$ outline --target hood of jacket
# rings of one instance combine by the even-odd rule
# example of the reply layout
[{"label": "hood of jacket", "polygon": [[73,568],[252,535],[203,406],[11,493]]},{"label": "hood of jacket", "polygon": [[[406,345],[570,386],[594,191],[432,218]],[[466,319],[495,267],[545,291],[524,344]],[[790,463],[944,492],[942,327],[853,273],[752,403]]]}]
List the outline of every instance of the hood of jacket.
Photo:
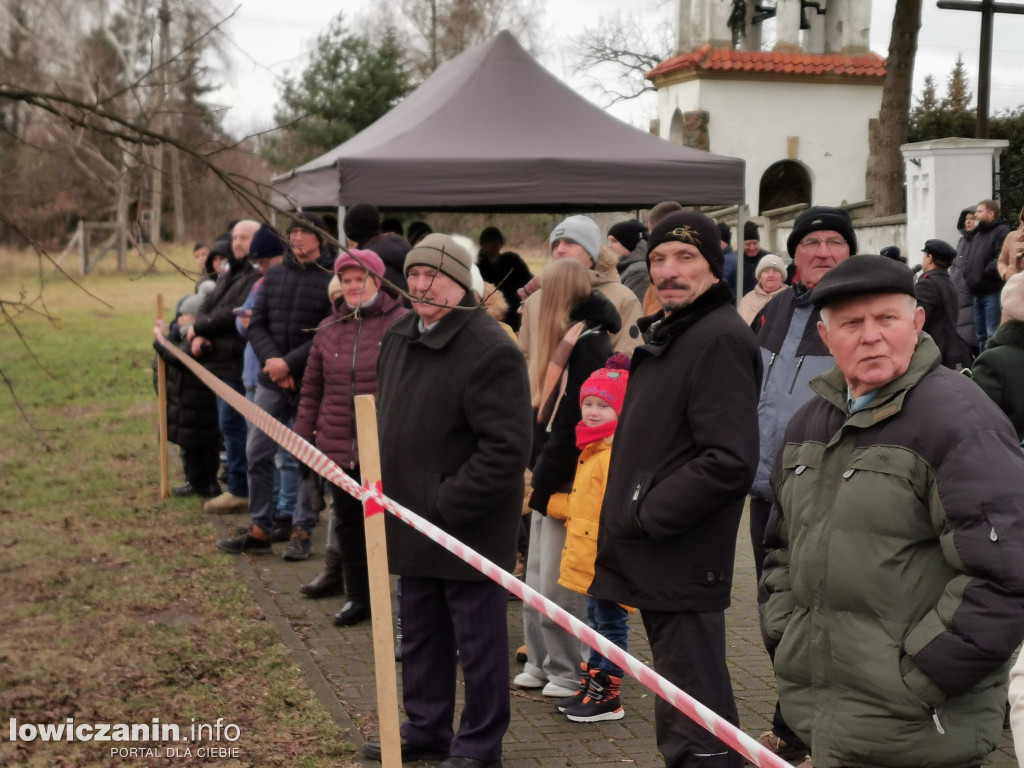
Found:
[{"label": "hood of jacket", "polygon": [[588,269],[588,273],[592,289],[596,289],[600,286],[612,283],[621,283],[618,268],[615,266],[600,264],[597,269]]},{"label": "hood of jacket", "polygon": [[583,321],[590,327],[602,327],[611,334],[617,333],[621,328],[621,318],[614,305],[601,293],[593,290],[590,295],[573,307],[569,313],[569,318],[572,323]]},{"label": "hood of jacket", "polygon": [[637,263],[646,263],[647,245],[647,241],[642,238],[638,242],[637,246],[628,254],[619,259],[616,269],[620,276],[630,266]]},{"label": "hood of jacket", "polygon": [[1016,320],[1007,320],[1001,324],[993,335],[988,341],[986,345],[986,349],[992,349],[1001,346],[1013,346],[1024,349],[1024,322]]}]

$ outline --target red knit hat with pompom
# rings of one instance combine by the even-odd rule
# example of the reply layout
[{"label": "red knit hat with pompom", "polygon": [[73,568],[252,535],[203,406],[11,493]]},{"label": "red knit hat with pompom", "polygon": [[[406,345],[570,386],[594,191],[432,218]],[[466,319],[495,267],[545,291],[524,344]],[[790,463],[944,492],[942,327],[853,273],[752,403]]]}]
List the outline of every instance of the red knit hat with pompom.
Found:
[{"label": "red knit hat with pompom", "polygon": [[631,360],[626,355],[619,353],[609,358],[606,362],[604,367],[593,372],[583,384],[580,390],[580,404],[588,396],[596,396],[610,405],[614,410],[617,416],[620,415],[628,381],[628,371]]}]

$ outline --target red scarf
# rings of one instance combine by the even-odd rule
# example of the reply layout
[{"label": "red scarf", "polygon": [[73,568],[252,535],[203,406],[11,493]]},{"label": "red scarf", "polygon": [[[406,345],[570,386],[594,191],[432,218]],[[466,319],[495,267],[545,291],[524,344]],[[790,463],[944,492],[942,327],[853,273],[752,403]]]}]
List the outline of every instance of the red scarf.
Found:
[{"label": "red scarf", "polygon": [[576,445],[578,449],[583,450],[587,445],[612,436],[617,425],[617,418],[610,421],[594,427],[588,426],[583,422],[578,423],[576,427]]}]

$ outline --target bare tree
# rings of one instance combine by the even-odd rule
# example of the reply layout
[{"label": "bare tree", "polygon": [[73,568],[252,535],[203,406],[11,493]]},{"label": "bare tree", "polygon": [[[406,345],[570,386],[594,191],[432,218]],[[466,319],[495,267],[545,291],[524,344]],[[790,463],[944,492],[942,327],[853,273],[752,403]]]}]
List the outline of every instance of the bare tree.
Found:
[{"label": "bare tree", "polygon": [[424,79],[442,63],[456,56],[468,47],[485,41],[498,32],[506,29],[513,33],[525,48],[532,49],[538,32],[538,22],[542,11],[540,0],[401,0],[400,6],[408,42],[410,62],[416,75]]},{"label": "bare tree", "polygon": [[922,14],[922,0],[900,0],[895,6],[880,112],[877,120],[872,120],[869,129],[870,160],[867,173],[867,193],[874,203],[875,215],[882,216],[902,213],[905,207],[904,180],[904,166],[899,147],[906,141],[912,94],[913,69]]},{"label": "bare tree", "polygon": [[[184,138],[193,147],[225,145],[215,114],[197,99],[203,91],[199,61],[203,51],[214,48],[209,33],[218,23],[185,0],[166,0],[166,54],[158,57],[157,0],[8,0],[9,49],[45,52],[38,60],[0,68],[0,83],[13,89],[60,95],[125,119],[130,125]],[[145,148],[95,129],[96,114],[73,123],[13,99],[0,100],[0,119],[12,152],[0,160],[7,182],[0,195],[6,211],[18,211],[22,230],[35,240],[62,233],[77,219],[114,219],[121,232],[126,228],[130,200],[143,199],[169,175],[173,186],[176,236],[184,238],[187,205],[194,202],[192,221],[203,205],[180,189],[199,169],[173,153],[165,164],[166,144]],[[66,181],[69,176],[77,183],[54,186],[50,180]],[[38,201],[33,207],[24,206],[25,194]],[[26,208],[34,215],[25,219]]]},{"label": "bare tree", "polygon": [[672,30],[668,25],[659,25],[652,31],[640,16],[616,12],[612,17],[601,19],[599,23],[573,38],[570,48],[575,51],[572,63],[573,73],[587,79],[585,87],[601,96],[606,107],[624,101],[632,100],[657,89],[644,75],[671,55],[673,43]]}]

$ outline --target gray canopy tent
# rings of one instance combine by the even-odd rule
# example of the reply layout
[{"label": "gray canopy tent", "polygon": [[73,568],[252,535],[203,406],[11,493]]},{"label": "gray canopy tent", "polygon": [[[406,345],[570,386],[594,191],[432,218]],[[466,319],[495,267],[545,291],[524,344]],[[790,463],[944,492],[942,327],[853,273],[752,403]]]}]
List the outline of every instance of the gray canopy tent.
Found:
[{"label": "gray canopy tent", "polygon": [[342,208],[368,201],[387,211],[570,212],[646,208],[668,199],[685,204],[724,205],[744,203],[744,161],[679,146],[632,127],[599,109],[549,73],[506,31],[443,64],[419,88],[379,120],[343,144],[273,181],[273,201],[279,209]]}]

